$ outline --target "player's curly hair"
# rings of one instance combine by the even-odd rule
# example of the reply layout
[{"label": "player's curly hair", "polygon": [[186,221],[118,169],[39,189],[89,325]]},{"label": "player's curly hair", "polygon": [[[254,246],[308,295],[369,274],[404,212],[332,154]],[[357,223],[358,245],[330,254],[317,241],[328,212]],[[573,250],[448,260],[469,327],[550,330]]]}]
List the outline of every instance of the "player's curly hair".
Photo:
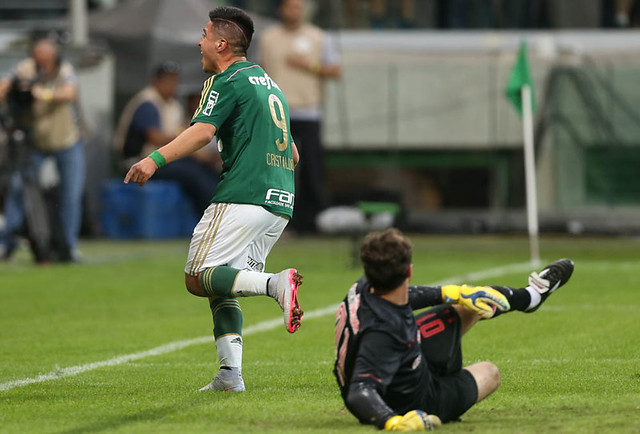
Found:
[{"label": "player's curly hair", "polygon": [[407,277],[412,260],[412,245],[398,229],[390,228],[380,232],[373,232],[367,235],[364,240],[361,249],[361,259],[364,269],[365,275],[373,288],[378,292],[384,293],[393,290],[402,284]]},{"label": "player's curly hair", "polygon": [[228,42],[230,47],[235,55],[242,56],[246,56],[254,31],[254,24],[250,16],[241,9],[229,6],[219,6],[209,12],[209,17],[215,29],[225,36]]}]

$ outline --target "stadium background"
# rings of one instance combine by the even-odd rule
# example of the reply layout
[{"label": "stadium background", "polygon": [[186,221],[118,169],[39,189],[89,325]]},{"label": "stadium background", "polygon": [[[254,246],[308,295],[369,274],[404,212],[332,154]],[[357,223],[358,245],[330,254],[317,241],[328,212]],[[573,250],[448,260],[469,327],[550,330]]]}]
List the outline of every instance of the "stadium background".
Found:
[{"label": "stadium background", "polygon": [[[640,34],[635,28],[638,2],[586,0],[560,1],[448,1],[414,0],[413,20],[400,20],[400,2],[389,2],[386,20],[373,20],[369,1],[309,0],[310,19],[331,32],[343,58],[343,79],[327,86],[324,133],[327,152],[328,184],[334,204],[352,204],[361,199],[384,198],[398,203],[403,211],[397,224],[417,232],[491,232],[520,231],[526,228],[521,120],[504,97],[504,88],[521,39],[527,41],[538,107],[535,128],[541,231],[563,232],[636,233],[640,228],[640,182],[636,175],[640,160],[639,66]],[[5,71],[25,55],[30,36],[53,29],[63,43],[64,56],[78,67],[83,113],[91,135],[87,148],[89,170],[84,235],[100,235],[101,193],[112,172],[110,144],[115,120],[125,101],[147,82],[151,68],[160,60],[177,59],[184,67],[181,96],[198,90],[203,80],[196,42],[203,17],[217,2],[203,0],[173,1],[167,0],[87,1],[88,21],[79,25],[72,17],[73,5],[80,1],[44,0],[29,3],[7,0],[1,6],[0,71]],[[262,29],[276,20],[276,1],[235,1],[255,14],[258,40]],[[614,13],[619,4],[628,6],[627,22]],[[86,26],[88,38],[77,35]]]},{"label": "stadium background", "polygon": [[[523,285],[530,268],[525,225],[521,121],[503,94],[520,39],[527,40],[537,99],[536,140],[543,260],[570,257],[577,263],[572,281],[534,315],[509,314],[475,327],[464,340],[465,364],[488,359],[499,366],[503,381],[498,392],[469,411],[462,422],[441,427],[442,432],[640,432],[640,329],[636,325],[640,303],[636,274],[640,268],[638,170],[638,56],[640,41],[633,12],[626,24],[612,13],[616,0],[497,0],[415,0],[414,28],[404,29],[390,10],[388,22],[369,22],[369,1],[354,1],[357,13],[350,17],[340,1],[311,1],[313,21],[332,32],[342,52],[344,79],[328,88],[326,132],[328,179],[336,201],[351,203],[367,197],[398,201],[404,211],[400,223],[412,233],[415,282]],[[371,433],[345,410],[332,375],[334,307],[362,272],[352,263],[354,242],[349,236],[284,237],[269,256],[268,272],[296,266],[306,277],[299,296],[306,314],[301,330],[289,336],[272,299],[240,299],[245,318],[245,395],[215,395],[195,393],[213,374],[215,358],[208,304],[184,292],[183,271],[187,239],[115,240],[102,237],[103,187],[112,177],[110,145],[113,125],[125,100],[147,81],[152,65],[170,52],[185,66],[182,96],[202,85],[197,42],[206,12],[217,3],[204,0],[72,0],[0,0],[0,74],[26,55],[30,35],[54,28],[64,43],[64,56],[78,68],[83,113],[92,134],[86,148],[89,162],[82,264],[36,265],[25,247],[8,262],[0,262],[0,433],[175,432]],[[273,1],[246,0],[261,27],[274,21]],[[69,19],[71,5],[88,5],[88,39],[82,38],[82,20]],[[463,5],[463,15],[445,14],[447,4]]]}]

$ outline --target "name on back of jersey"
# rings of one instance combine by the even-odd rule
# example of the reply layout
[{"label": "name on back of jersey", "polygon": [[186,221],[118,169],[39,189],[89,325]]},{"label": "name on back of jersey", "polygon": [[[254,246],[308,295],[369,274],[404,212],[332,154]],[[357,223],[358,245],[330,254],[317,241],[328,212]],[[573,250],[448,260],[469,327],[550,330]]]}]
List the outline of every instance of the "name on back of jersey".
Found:
[{"label": "name on back of jersey", "polygon": [[293,158],[285,156],[272,153],[266,153],[266,162],[268,166],[276,167],[285,169],[290,171],[294,171],[295,167],[294,163]]}]

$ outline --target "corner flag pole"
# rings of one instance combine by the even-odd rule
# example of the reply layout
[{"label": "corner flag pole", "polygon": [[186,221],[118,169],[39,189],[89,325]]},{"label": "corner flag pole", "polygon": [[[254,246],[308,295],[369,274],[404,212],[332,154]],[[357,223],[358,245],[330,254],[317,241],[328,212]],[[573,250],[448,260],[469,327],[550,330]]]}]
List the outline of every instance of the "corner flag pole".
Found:
[{"label": "corner flag pole", "polygon": [[530,248],[530,261],[533,266],[538,266],[540,261],[537,200],[533,126],[533,114],[536,104],[533,92],[533,81],[528,62],[526,42],[521,41],[518,55],[505,90],[505,95],[512,103],[523,119],[524,154],[525,168],[527,220]]},{"label": "corner flag pole", "polygon": [[525,84],[521,89],[523,108],[523,126],[524,148],[525,175],[526,191],[527,225],[528,229],[530,249],[530,261],[532,266],[536,267],[540,264],[539,234],[536,174],[534,150],[533,117],[532,106],[531,85]]}]

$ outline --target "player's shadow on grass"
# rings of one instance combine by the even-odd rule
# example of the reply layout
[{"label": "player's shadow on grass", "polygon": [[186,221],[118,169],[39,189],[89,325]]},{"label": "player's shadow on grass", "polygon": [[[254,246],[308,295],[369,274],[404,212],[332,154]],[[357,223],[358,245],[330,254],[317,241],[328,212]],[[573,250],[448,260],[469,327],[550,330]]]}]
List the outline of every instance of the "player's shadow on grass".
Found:
[{"label": "player's shadow on grass", "polygon": [[157,408],[149,409],[132,414],[124,416],[110,418],[96,421],[90,424],[68,429],[60,432],[60,434],[71,434],[92,433],[106,431],[111,431],[117,428],[134,423],[149,421],[163,418],[170,414],[177,412],[181,408],[178,406],[164,406]]}]

